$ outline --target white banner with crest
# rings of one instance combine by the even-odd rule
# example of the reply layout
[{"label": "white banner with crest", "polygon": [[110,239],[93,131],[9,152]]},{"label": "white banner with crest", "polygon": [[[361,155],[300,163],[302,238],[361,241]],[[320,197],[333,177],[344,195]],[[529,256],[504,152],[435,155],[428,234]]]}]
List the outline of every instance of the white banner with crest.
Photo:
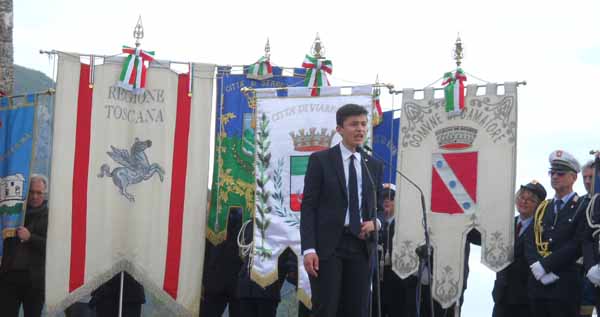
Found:
[{"label": "white banner with crest", "polygon": [[[499,271],[509,265],[513,258],[513,228],[517,123],[517,83],[504,83],[504,94],[498,94],[498,84],[488,84],[483,95],[477,95],[477,87],[473,85],[467,86],[465,108],[458,114],[445,113],[445,99],[435,99],[433,89],[425,89],[423,99],[415,99],[413,90],[404,89],[401,122],[401,136],[398,147],[400,152],[397,168],[423,188],[424,192],[434,254],[433,271],[433,297],[444,307],[449,307],[459,299],[462,293],[465,261],[464,254],[467,234],[472,230],[477,230],[481,233],[482,243],[481,261],[492,270]],[[418,191],[403,179],[397,178],[398,195],[396,200],[397,220],[394,241],[393,268],[403,279],[418,270],[418,261],[415,248],[424,243],[420,197]]]}]

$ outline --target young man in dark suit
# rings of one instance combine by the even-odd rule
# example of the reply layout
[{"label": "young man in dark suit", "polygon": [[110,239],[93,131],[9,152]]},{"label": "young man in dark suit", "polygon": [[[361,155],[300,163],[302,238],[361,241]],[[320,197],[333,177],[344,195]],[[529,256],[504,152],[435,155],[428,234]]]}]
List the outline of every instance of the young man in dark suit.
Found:
[{"label": "young man in dark suit", "polygon": [[[318,317],[329,316],[361,317],[367,315],[369,289],[370,255],[377,250],[372,240],[376,229],[380,228],[383,221],[382,190],[382,175],[383,165],[359,149],[367,137],[367,111],[359,105],[349,104],[341,107],[336,114],[336,129],[343,139],[339,144],[327,150],[314,153],[310,156],[305,178],[300,231],[304,265],[309,275],[312,294],[313,314]],[[372,214],[376,210],[378,221],[372,221]]]},{"label": "young man in dark suit", "polygon": [[497,273],[496,279],[492,293],[495,304],[494,303],[493,317],[529,317],[531,313],[527,291],[527,284],[530,273],[530,269],[525,257],[524,250],[524,246],[526,234],[532,230],[533,215],[538,206],[546,197],[546,191],[542,185],[537,181],[533,181],[525,185],[522,185],[516,194],[515,204],[519,214],[515,219],[514,259],[510,265],[501,271]]},{"label": "young man in dark suit", "polygon": [[581,254],[581,244],[584,232],[585,210],[586,201],[582,199],[572,190],[580,169],[580,163],[570,154],[560,149],[551,153],[549,159],[551,166],[549,173],[552,187],[555,191],[554,197],[541,203],[534,216],[533,228],[527,235],[525,246],[525,255],[531,271],[528,283],[528,294],[531,300],[532,316],[538,317],[563,316],[579,316],[579,302],[581,291],[581,275],[580,266],[576,263]]}]

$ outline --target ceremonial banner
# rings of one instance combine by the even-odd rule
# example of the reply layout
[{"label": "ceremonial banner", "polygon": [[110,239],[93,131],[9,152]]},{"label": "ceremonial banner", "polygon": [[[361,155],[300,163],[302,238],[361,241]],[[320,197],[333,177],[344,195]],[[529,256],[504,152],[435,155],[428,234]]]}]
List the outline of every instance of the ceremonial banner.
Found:
[{"label": "ceremonial banner", "polygon": [[3,253],[3,239],[16,236],[16,228],[23,225],[23,215],[26,208],[27,197],[29,189],[29,180],[32,163],[34,144],[34,126],[38,95],[32,94],[20,98],[0,97],[0,231],[2,235],[0,242],[0,261]]},{"label": "ceremonial banner", "polygon": [[[446,112],[444,99],[434,99],[433,89],[425,89],[424,99],[414,99],[414,90],[404,89],[401,121],[400,154],[398,169],[421,187],[424,192],[434,254],[433,273],[433,296],[445,309],[455,303],[461,297],[464,277],[464,252],[467,234],[472,230],[478,230],[482,237],[482,262],[497,273],[513,261],[515,169],[517,122],[517,83],[504,83],[504,94],[497,94],[497,84],[487,84],[485,95],[476,95],[477,87],[473,85],[467,86],[465,106],[459,114]],[[396,201],[397,218],[394,244],[393,268],[404,279],[418,270],[418,259],[414,249],[424,243],[420,197],[418,191],[405,180],[398,178],[398,195]]]},{"label": "ceremonial banner", "polygon": [[310,87],[282,89],[260,89],[256,91],[257,98],[256,159],[256,210],[254,214],[254,240],[251,278],[264,288],[276,281],[278,276],[278,257],[286,248],[290,248],[298,257],[298,297],[306,306],[311,307],[309,279],[303,265],[300,242],[300,212],[305,174],[310,154],[317,151],[326,149],[339,143],[341,139],[335,130],[336,124],[335,114],[340,107],[349,103],[361,105],[369,112],[368,118],[370,123],[372,105],[371,86],[353,87],[350,95],[340,95],[340,87],[321,87],[320,97],[310,97],[311,91]]},{"label": "ceremonial banner", "polygon": [[377,157],[385,161],[384,168],[384,183],[389,183],[396,184],[396,178],[397,174],[395,170],[397,163],[398,147],[397,149],[400,125],[400,118],[393,118],[394,115],[394,111],[388,111],[383,113],[383,119],[380,124],[373,128],[373,149],[376,156]]},{"label": "ceremonial banner", "polygon": [[227,230],[228,213],[231,208],[242,208],[244,221],[250,218],[254,208],[254,191],[255,187],[254,168],[254,139],[255,117],[254,109],[248,106],[247,99],[240,90],[242,87],[261,88],[296,86],[303,83],[305,69],[290,69],[290,75],[284,75],[282,67],[272,67],[273,77],[263,80],[248,79],[252,76],[248,67],[246,74],[232,74],[232,67],[219,67],[217,74],[217,103],[215,135],[215,155],[210,208],[207,225],[207,237],[209,242],[216,245],[224,241]]},{"label": "ceremonial banner", "polygon": [[106,59],[102,65],[89,65],[70,55],[59,54],[52,171],[50,207],[46,267],[46,303],[51,314],[58,313],[121,271],[127,271],[158,297],[177,316],[197,316],[200,300],[204,247],[205,212],[207,197],[211,100],[214,65],[193,63],[193,73],[178,74],[167,67],[170,63],[151,64],[147,72],[147,84],[144,93],[136,95],[117,86],[123,59]]}]

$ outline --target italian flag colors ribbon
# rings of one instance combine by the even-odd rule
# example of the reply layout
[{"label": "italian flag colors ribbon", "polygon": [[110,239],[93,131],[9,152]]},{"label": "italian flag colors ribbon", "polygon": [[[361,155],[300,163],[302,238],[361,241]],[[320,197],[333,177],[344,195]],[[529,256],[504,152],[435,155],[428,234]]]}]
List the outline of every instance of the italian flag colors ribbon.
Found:
[{"label": "italian flag colors ribbon", "polygon": [[447,86],[444,87],[444,91],[446,106],[446,112],[453,113],[460,113],[464,109],[465,99],[465,88],[464,83],[467,79],[462,69],[458,68],[454,74],[448,72],[444,74],[444,80],[442,84]]},{"label": "italian flag colors ribbon", "polygon": [[272,67],[268,58],[263,56],[255,63],[251,65],[247,68],[247,78],[252,79],[258,80],[262,80],[267,79],[273,77]]},{"label": "italian flag colors ribbon", "polygon": [[307,69],[304,84],[308,87],[312,87],[311,96],[319,96],[320,92],[319,87],[326,86],[330,85],[326,75],[332,73],[332,64],[330,60],[321,60],[316,58],[309,55],[306,55],[302,65],[303,68]]},{"label": "italian flag colors ribbon", "polygon": [[154,61],[154,51],[145,51],[138,48],[134,48],[126,46],[123,46],[123,53],[129,54],[124,63],[117,86],[137,94],[143,93],[145,88],[147,68],[146,62]]},{"label": "italian flag colors ribbon", "polygon": [[376,126],[380,124],[383,119],[383,114],[380,102],[380,90],[379,88],[375,88],[373,94],[373,106],[374,110],[372,120],[373,126]]}]

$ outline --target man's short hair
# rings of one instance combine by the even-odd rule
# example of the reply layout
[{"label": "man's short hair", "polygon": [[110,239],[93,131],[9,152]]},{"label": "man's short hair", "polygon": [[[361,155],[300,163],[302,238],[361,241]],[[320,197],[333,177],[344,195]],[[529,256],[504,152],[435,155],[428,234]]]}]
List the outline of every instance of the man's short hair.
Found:
[{"label": "man's short hair", "polygon": [[582,172],[585,169],[589,168],[593,168],[594,162],[596,161],[592,160],[590,160],[584,164],[582,168]]},{"label": "man's short hair", "polygon": [[367,110],[363,107],[359,105],[353,104],[346,104],[337,110],[336,115],[336,124],[339,126],[343,126],[343,121],[344,123],[345,119],[351,116],[355,116],[366,115],[368,114]]},{"label": "man's short hair", "polygon": [[46,176],[41,174],[31,174],[30,179],[30,184],[34,182],[35,180],[40,181],[44,184],[44,192],[47,193],[48,187],[48,180]]}]

